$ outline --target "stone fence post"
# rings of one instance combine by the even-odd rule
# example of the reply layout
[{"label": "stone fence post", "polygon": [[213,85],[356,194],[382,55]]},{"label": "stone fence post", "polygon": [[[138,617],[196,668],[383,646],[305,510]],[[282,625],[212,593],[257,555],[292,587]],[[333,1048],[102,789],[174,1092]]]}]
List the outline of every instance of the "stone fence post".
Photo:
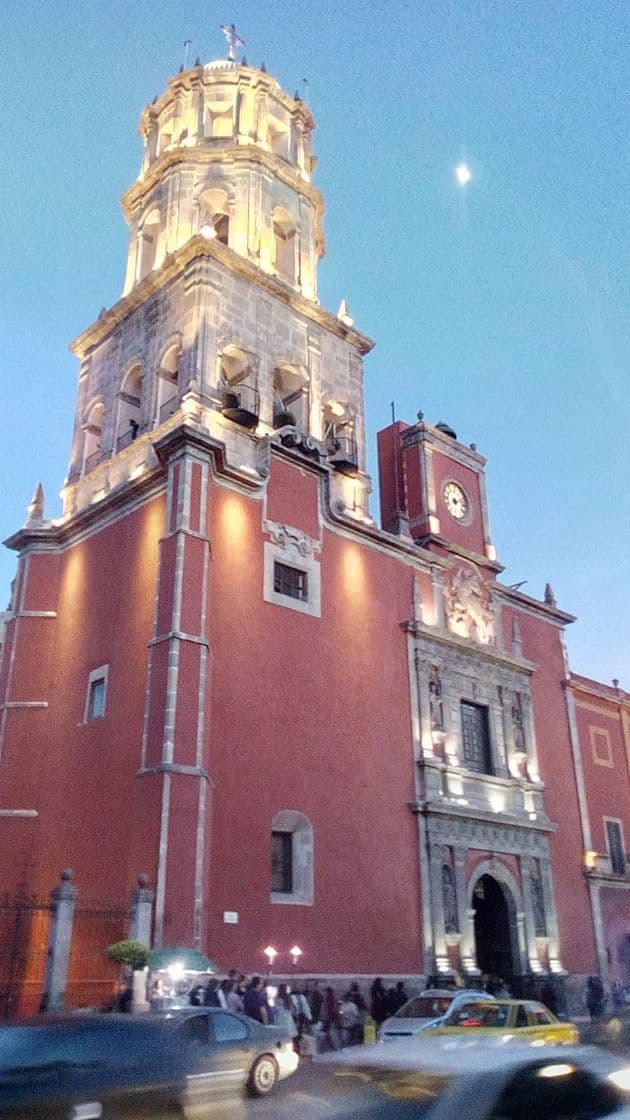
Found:
[{"label": "stone fence post", "polygon": [[57,1010],[64,1007],[67,984],[74,914],[78,891],[72,882],[72,869],[64,868],[60,873],[60,883],[50,892],[52,915],[49,933],[46,969],[42,1010]]},{"label": "stone fence post", "polygon": [[138,885],[131,893],[131,898],[129,932],[129,939],[138,941],[147,947],[151,948],[152,913],[153,909],[154,891],[147,887],[149,880],[147,874],[138,874]]}]

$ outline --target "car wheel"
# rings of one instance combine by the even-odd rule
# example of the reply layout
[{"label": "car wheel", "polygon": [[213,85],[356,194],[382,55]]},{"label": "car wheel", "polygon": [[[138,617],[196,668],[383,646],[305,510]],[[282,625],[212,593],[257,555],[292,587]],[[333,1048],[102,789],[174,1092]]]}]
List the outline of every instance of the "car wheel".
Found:
[{"label": "car wheel", "polygon": [[248,1080],[248,1090],[252,1096],[259,1097],[267,1095],[273,1088],[278,1078],[278,1068],[275,1060],[270,1054],[264,1054],[259,1056],[253,1065]]}]

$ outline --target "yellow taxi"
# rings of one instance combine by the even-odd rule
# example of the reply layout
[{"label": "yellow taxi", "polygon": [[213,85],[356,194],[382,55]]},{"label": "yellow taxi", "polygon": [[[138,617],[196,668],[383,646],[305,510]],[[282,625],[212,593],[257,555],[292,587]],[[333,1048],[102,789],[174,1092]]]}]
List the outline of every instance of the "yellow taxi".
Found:
[{"label": "yellow taxi", "polygon": [[579,1031],[573,1023],[560,1021],[542,1004],[532,1000],[494,999],[493,1000],[472,1002],[456,1009],[437,1027],[426,1030],[425,1035],[457,1035],[468,1034],[492,1036],[501,1036],[506,1042],[511,1038],[536,1045],[551,1044],[575,1044],[579,1042]]}]

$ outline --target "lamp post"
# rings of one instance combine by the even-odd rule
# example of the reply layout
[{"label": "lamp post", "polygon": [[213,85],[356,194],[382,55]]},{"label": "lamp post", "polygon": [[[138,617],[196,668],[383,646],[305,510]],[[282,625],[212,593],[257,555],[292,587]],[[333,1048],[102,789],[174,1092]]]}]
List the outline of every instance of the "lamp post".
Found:
[{"label": "lamp post", "polygon": [[273,946],[269,945],[263,950],[265,956],[267,957],[268,965],[268,977],[270,976],[273,968],[274,961],[278,955],[278,952]]},{"label": "lamp post", "polygon": [[296,944],[289,950],[292,962],[294,968],[296,968],[303,953],[300,947]]}]

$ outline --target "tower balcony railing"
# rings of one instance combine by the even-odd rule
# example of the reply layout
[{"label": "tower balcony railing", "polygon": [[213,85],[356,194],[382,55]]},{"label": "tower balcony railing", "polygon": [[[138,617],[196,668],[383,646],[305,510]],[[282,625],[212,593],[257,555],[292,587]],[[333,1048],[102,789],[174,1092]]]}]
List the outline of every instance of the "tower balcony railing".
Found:
[{"label": "tower balcony railing", "polygon": [[243,381],[225,386],[222,391],[222,414],[228,419],[246,428],[251,429],[255,428],[258,424],[260,412],[260,403],[259,392],[254,382]]},{"label": "tower balcony railing", "polygon": [[129,446],[142,434],[149,429],[147,424],[137,424],[133,423],[127,431],[123,431],[116,439],[116,451],[118,452]]},{"label": "tower balcony railing", "polygon": [[179,399],[177,395],[175,395],[161,405],[158,415],[158,420],[160,424],[164,423],[167,420],[176,412],[179,406]]},{"label": "tower balcony railing", "polygon": [[341,433],[329,438],[327,444],[329,463],[343,473],[355,473],[358,468],[358,452],[356,440],[352,436]]},{"label": "tower balcony railing", "polygon": [[103,456],[102,450],[99,448],[86,457],[84,464],[84,474],[90,473],[98,464],[101,460]]}]

